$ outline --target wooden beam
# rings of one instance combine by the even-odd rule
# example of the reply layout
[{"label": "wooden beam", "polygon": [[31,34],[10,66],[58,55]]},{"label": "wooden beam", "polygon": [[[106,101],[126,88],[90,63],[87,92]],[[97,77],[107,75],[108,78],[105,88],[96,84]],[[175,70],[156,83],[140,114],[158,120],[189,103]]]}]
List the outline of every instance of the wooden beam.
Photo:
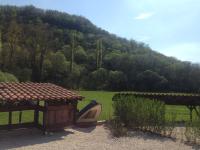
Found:
[{"label": "wooden beam", "polygon": [[114,95],[112,100],[114,101],[117,100],[117,97],[124,96],[131,96],[138,97],[147,98],[151,100],[157,100],[162,101],[166,104],[171,105],[181,105],[192,106],[200,106],[200,100],[199,102],[200,96],[199,94],[194,94],[176,93],[160,93],[142,92],[128,92],[126,93],[118,93]]},{"label": "wooden beam", "polygon": [[45,108],[42,106],[14,106],[12,107],[6,107],[8,108],[4,107],[0,107],[0,112],[4,112],[15,111],[30,110],[31,110],[45,111]]},{"label": "wooden beam", "polygon": [[[9,130],[12,129],[24,128],[35,127],[35,126],[34,122],[30,122],[28,123],[16,124],[12,124],[9,126]],[[0,125],[0,130],[7,130],[8,129],[8,125]]]}]

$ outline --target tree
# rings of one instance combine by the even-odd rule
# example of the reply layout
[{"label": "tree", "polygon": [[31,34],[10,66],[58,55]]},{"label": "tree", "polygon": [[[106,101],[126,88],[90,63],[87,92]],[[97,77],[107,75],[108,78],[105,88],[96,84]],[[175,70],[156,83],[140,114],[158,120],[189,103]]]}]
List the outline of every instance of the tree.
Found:
[{"label": "tree", "polygon": [[19,41],[21,34],[21,29],[19,25],[17,24],[16,20],[12,20],[8,28],[8,33],[6,34],[7,42],[9,50],[8,65],[9,66],[11,66],[12,68],[13,62],[12,62],[14,54],[17,49],[19,45]]},{"label": "tree", "polygon": [[166,77],[161,76],[157,73],[150,70],[147,70],[137,75],[137,86],[136,86],[138,90],[147,91],[159,91],[157,90],[161,91],[166,89],[165,88],[167,84],[168,80],[164,78]]},{"label": "tree", "polygon": [[97,44],[96,53],[96,67],[97,69],[101,68],[102,64],[102,59],[103,58],[102,54],[103,56],[102,51],[103,53],[102,48],[102,40],[97,40]]},{"label": "tree", "polygon": [[36,8],[32,6],[19,7],[13,6],[0,6],[0,70],[4,72],[8,72],[14,75],[21,81],[52,82],[70,88],[76,88],[110,90],[120,90],[161,91],[186,92],[199,92],[200,76],[200,65],[187,62],[183,62],[171,57],[167,57],[151,49],[147,44],[119,37],[97,27],[86,18],[52,10],[44,10]]},{"label": "tree", "polygon": [[70,71],[72,72],[73,71],[74,59],[75,43],[76,31],[73,31],[72,34],[72,38],[71,49],[71,53],[70,66]]},{"label": "tree", "polygon": [[75,64],[73,65],[75,66],[72,72],[70,72],[68,76],[64,78],[64,80],[62,84],[63,86],[68,88],[75,89],[79,89],[80,79],[81,73],[81,69],[83,69],[79,66]]},{"label": "tree", "polygon": [[0,30],[0,54],[2,51],[2,35]]},{"label": "tree", "polygon": [[55,52],[57,53],[51,53],[47,58],[46,60],[45,58],[44,65],[44,69],[43,73],[44,79],[45,80],[49,81],[54,80],[55,83],[59,83],[61,84],[63,80],[63,78],[69,74],[69,63],[66,59],[64,55],[60,52]]},{"label": "tree", "polygon": [[107,84],[108,74],[107,70],[103,68],[99,68],[98,70],[93,71],[90,75],[90,86],[91,86],[90,88],[98,90],[106,89],[107,88]]},{"label": "tree", "polygon": [[52,32],[47,31],[49,30],[49,29],[48,25],[43,25],[45,26],[39,26],[39,38],[38,36],[39,40],[39,53],[40,51],[39,60],[39,72],[38,76],[39,74],[38,78],[39,82],[42,78],[43,64],[45,57],[45,56],[49,48],[50,43],[52,35]]},{"label": "tree", "polygon": [[61,50],[61,51],[65,56],[67,60],[70,60],[71,58],[71,46],[69,45],[64,45]]},{"label": "tree", "polygon": [[74,55],[75,62],[79,64],[83,64],[86,63],[87,59],[87,55],[84,49],[82,48],[84,47],[78,46]]},{"label": "tree", "polygon": [[22,35],[24,36],[23,39],[25,47],[28,49],[29,53],[30,65],[32,69],[32,80],[35,81],[41,81],[42,79],[43,64],[45,59],[45,57],[50,47],[50,46],[52,39],[52,32],[48,24],[43,24],[40,19],[38,21],[34,27],[35,28],[31,27],[34,26],[31,24],[24,30],[31,34],[27,36],[26,34]]},{"label": "tree", "polygon": [[119,90],[117,91],[121,90],[119,91],[127,90],[127,84],[126,86],[127,82],[127,78],[125,74],[123,72],[119,71],[109,71],[108,79],[109,85],[109,89],[112,90]]},{"label": "tree", "polygon": [[0,68],[3,68],[3,63],[2,58],[3,60],[2,55],[2,38],[1,29],[0,32]]},{"label": "tree", "polygon": [[4,72],[4,73],[0,71],[0,82],[18,82],[18,79],[12,74]]}]

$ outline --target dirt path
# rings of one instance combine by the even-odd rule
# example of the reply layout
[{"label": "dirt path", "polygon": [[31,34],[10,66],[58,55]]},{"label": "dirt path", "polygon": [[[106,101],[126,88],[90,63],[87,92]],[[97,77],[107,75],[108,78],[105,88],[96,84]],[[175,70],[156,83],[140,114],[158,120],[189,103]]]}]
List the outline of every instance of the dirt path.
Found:
[{"label": "dirt path", "polygon": [[3,149],[32,150],[166,150],[182,150],[197,149],[197,147],[187,146],[180,142],[176,142],[169,139],[140,133],[136,134],[136,136],[132,137],[112,138],[109,131],[103,126],[98,126],[95,128],[88,128],[84,129],[82,128],[78,128],[66,129],[65,131],[61,132],[54,133],[53,135],[49,135],[43,136],[40,130],[34,129],[26,129],[8,132],[0,132],[0,149],[5,150]]}]

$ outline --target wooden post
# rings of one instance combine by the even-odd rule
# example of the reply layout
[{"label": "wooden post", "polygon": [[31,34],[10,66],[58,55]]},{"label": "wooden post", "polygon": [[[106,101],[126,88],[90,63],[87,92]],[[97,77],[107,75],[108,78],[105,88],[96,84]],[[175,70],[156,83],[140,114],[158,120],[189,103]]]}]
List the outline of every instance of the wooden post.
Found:
[{"label": "wooden post", "polygon": [[192,115],[193,109],[196,107],[192,106],[187,106],[190,112],[190,122],[192,122]]},{"label": "wooden post", "polygon": [[77,104],[78,104],[77,100],[73,102],[73,108],[74,106],[73,111],[73,124],[76,124],[76,120],[77,116],[76,118],[77,114]]},{"label": "wooden post", "polygon": [[190,109],[190,122],[192,122],[192,109]]},{"label": "wooden post", "polygon": [[194,109],[195,111],[197,116],[200,117],[200,113],[195,106]]},{"label": "wooden post", "polygon": [[10,131],[12,124],[12,111],[9,111],[9,115],[8,124],[8,128]]},{"label": "wooden post", "polygon": [[37,127],[38,124],[39,119],[38,121],[39,118],[39,113],[38,109],[39,105],[39,101],[38,100],[36,106],[37,104],[37,109],[34,110],[34,122]]},{"label": "wooden post", "polygon": [[22,111],[20,111],[19,114],[19,122],[21,125],[22,119]]},{"label": "wooden post", "polygon": [[46,119],[47,107],[47,103],[48,102],[44,101],[44,105],[45,109],[43,112],[43,123],[42,128],[43,126],[43,132],[45,136],[46,133],[46,121],[47,117]]}]

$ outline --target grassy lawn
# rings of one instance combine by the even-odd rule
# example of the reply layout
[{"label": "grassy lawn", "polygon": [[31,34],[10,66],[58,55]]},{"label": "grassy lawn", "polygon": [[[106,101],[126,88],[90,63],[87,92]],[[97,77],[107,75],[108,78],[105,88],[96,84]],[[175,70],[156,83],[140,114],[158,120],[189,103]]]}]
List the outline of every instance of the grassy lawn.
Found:
[{"label": "grassy lawn", "polygon": [[80,94],[86,98],[81,102],[79,102],[78,108],[81,109],[85,106],[92,100],[96,100],[103,105],[102,106],[103,111],[100,116],[99,120],[103,120],[108,119],[112,116],[113,112],[112,105],[112,98],[115,93],[115,92],[96,91],[80,91]]},{"label": "grassy lawn", "polygon": [[188,121],[190,120],[189,111],[187,107],[185,106],[181,106],[167,105],[166,108],[166,115],[167,119],[171,114],[174,114],[176,117],[176,121]]},{"label": "grassy lawn", "polygon": [[[33,122],[34,115],[34,111],[30,110],[26,110],[28,111],[23,111],[22,116],[22,123],[29,122]],[[0,125],[3,125],[8,123],[8,112],[4,112],[2,113],[1,111],[0,116]],[[19,119],[19,111],[14,111],[16,112],[12,112],[12,122],[13,124],[18,123]]]},{"label": "grassy lawn", "polygon": [[[100,104],[101,102],[103,110],[100,116],[99,120],[105,120],[111,118],[111,117],[113,113],[112,102],[112,98],[115,93],[115,92],[97,91],[80,91],[80,94],[86,98],[83,101],[79,102],[78,107],[79,110],[83,108],[85,106],[92,100],[97,100]],[[184,106],[168,106],[170,105],[166,106],[166,117],[168,117],[168,114],[173,113],[177,114],[176,115],[176,120],[179,121],[185,120],[183,121],[189,120],[189,110]],[[31,122],[33,118],[33,111],[23,111],[22,120],[22,122]],[[0,125],[2,124],[6,124],[8,121],[8,113],[0,113]],[[13,112],[13,123],[17,123],[18,121],[19,112]],[[43,117],[40,117],[40,121],[41,123],[41,118]],[[41,114],[40,116],[42,116]]]},{"label": "grassy lawn", "polygon": [[[80,94],[86,98],[81,102],[79,102],[78,108],[80,109],[84,107],[86,105],[92,100],[97,100],[100,104],[101,102],[103,110],[101,115],[99,119],[100,120],[104,120],[108,119],[112,116],[113,112],[112,103],[112,98],[113,96],[116,92],[97,91],[96,91],[80,91]],[[188,121],[190,119],[189,115],[189,111],[186,106],[177,106],[167,105],[166,108],[166,117],[168,117],[170,113],[175,113],[176,119],[178,121]],[[193,114],[195,115],[194,111]]]}]

